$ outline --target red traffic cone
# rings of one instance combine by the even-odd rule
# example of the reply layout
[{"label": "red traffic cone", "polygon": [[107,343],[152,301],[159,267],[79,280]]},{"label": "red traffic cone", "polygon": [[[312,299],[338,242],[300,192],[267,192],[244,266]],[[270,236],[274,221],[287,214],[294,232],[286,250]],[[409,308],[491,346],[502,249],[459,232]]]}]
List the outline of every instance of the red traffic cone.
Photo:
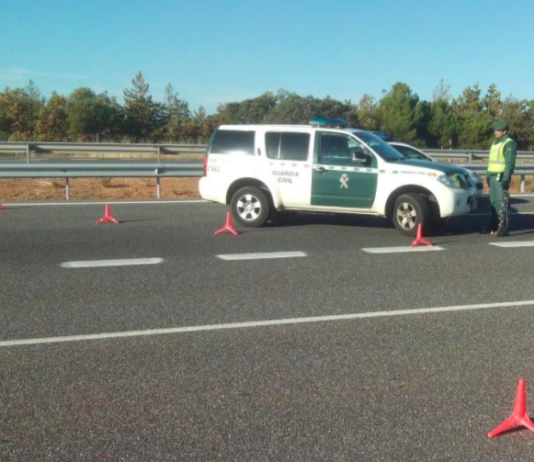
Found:
[{"label": "red traffic cone", "polygon": [[120,223],[117,219],[112,216],[109,204],[107,202],[105,205],[105,210],[104,214],[102,218],[96,221],[97,226],[98,225],[106,222],[110,222],[118,225]]},{"label": "red traffic cone", "polygon": [[534,424],[527,414],[526,407],[526,401],[525,382],[523,378],[520,378],[518,382],[517,388],[512,411],[512,414],[488,433],[488,437],[491,438],[500,434],[516,426],[523,426],[534,432]]},{"label": "red traffic cone", "polygon": [[227,212],[226,217],[226,222],[224,226],[214,232],[215,235],[217,235],[227,231],[236,236],[239,234],[233,227],[231,223],[231,216],[230,212]]},{"label": "red traffic cone", "polygon": [[416,237],[412,242],[409,247],[414,247],[420,245],[430,246],[434,246],[435,245],[431,243],[423,238],[422,233],[422,225],[420,222],[418,225]]},{"label": "red traffic cone", "polygon": [[4,205],[3,206],[0,202],[0,210],[4,210],[8,209],[8,207]]}]

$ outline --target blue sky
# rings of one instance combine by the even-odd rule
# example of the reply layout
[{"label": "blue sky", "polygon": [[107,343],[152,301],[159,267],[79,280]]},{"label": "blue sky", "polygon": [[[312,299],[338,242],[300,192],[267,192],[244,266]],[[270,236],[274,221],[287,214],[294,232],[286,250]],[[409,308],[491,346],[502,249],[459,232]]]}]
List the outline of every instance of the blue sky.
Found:
[{"label": "blue sky", "polygon": [[54,90],[66,95],[76,87],[87,86],[98,92],[106,91],[122,100],[122,94],[138,71],[142,71],[156,100],[161,100],[169,81],[193,110],[202,104],[211,114],[221,102],[238,101],[282,88],[303,95],[358,101],[365,92],[377,98],[397,81],[404,81],[423,99],[431,100],[432,90],[442,78],[450,85],[452,95],[457,96],[466,87],[479,82],[484,91],[493,81],[504,95],[534,99],[534,1],[434,0],[338,0],[334,1],[304,0],[225,0],[186,1],[182,0],[92,0],[87,2],[59,0],[0,0],[0,91],[7,87],[23,87],[32,79],[46,97]]}]

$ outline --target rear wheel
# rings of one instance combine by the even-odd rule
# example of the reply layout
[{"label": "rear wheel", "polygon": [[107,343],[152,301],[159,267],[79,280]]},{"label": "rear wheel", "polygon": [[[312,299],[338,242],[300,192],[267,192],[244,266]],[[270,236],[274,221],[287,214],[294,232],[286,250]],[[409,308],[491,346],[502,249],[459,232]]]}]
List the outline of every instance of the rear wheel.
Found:
[{"label": "rear wheel", "polygon": [[243,187],[234,193],[231,200],[231,208],[232,216],[238,224],[244,227],[259,227],[263,225],[267,219],[269,214],[269,203],[264,193],[259,189],[255,187]]},{"label": "rear wheel", "polygon": [[415,236],[416,234],[418,225],[421,224],[423,227],[429,223],[429,208],[426,199],[421,195],[414,193],[409,193],[399,196],[395,201],[392,218],[395,226],[400,233],[406,236]]}]

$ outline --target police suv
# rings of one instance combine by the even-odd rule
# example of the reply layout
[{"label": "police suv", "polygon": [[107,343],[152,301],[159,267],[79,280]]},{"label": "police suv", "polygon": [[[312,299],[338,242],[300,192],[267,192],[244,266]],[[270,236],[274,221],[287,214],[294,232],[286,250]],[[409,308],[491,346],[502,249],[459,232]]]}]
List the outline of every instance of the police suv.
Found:
[{"label": "police suv", "polygon": [[258,227],[263,225],[272,213],[288,210],[298,211],[374,215],[390,218],[400,233],[407,236],[415,235],[419,222],[424,225],[438,222],[442,218],[465,214],[476,208],[477,189],[469,181],[468,171],[460,167],[433,162],[407,159],[385,141],[368,131],[348,128],[342,119],[313,118],[308,125],[222,125],[212,133],[204,163],[204,175],[199,184],[200,194],[203,199],[230,205],[233,218],[242,227]]}]

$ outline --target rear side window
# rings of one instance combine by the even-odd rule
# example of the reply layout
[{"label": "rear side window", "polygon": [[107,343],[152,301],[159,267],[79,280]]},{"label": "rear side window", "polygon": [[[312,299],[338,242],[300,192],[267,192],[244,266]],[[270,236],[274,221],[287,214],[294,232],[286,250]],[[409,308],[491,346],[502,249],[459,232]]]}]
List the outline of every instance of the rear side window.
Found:
[{"label": "rear side window", "polygon": [[227,154],[254,155],[254,141],[255,131],[218,130],[214,136],[210,152],[218,154]]},{"label": "rear side window", "polygon": [[270,132],[266,134],[266,148],[268,158],[295,161],[305,161],[308,159],[308,155],[310,142],[310,135],[306,133],[271,132]]}]

